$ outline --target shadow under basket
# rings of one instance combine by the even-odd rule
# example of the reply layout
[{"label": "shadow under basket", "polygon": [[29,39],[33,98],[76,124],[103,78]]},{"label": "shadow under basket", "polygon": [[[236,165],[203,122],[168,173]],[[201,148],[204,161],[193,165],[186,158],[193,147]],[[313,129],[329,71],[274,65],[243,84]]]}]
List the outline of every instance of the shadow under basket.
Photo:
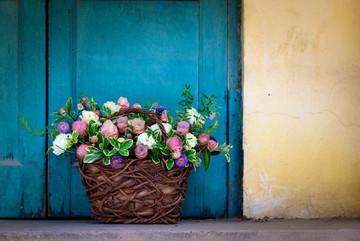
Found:
[{"label": "shadow under basket", "polygon": [[171,170],[168,171],[163,160],[157,165],[151,160],[128,159],[123,161],[120,165],[114,167],[104,165],[100,159],[92,164],[79,162],[79,167],[82,178],[82,184],[86,190],[86,194],[92,206],[93,218],[101,221],[105,223],[122,223],[126,224],[145,223],[153,224],[158,223],[173,224],[179,221],[182,210],[181,205],[185,198],[185,193],[188,188],[188,183],[187,179],[193,167],[179,167],[175,165]]}]

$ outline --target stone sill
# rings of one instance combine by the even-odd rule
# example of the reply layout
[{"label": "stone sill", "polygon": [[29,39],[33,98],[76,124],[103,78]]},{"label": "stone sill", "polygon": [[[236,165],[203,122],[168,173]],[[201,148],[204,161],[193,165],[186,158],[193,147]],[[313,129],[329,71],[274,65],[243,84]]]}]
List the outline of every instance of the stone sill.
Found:
[{"label": "stone sill", "polygon": [[30,220],[0,219],[0,240],[45,240],[49,241],[54,240],[84,240],[88,241],[97,240],[116,240],[157,241],[161,240],[174,241],[186,240],[187,241],[205,241],[245,240],[254,241],[265,240],[269,241],[294,240],[299,240],[303,241],[310,240],[347,240],[360,241],[360,219],[313,220],[283,220],[261,221],[242,221],[238,219],[200,220],[183,220],[174,225],[150,225],[138,224],[134,225],[112,224],[103,224],[97,221],[91,220]]}]

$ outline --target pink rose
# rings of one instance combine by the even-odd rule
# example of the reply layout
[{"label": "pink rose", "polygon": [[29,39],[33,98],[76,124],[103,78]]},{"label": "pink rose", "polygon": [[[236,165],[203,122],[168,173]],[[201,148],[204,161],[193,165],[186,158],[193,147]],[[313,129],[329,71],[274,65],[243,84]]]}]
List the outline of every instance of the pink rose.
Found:
[{"label": "pink rose", "polygon": [[168,138],[166,142],[166,144],[172,152],[181,152],[183,148],[183,143],[180,137],[176,136],[174,137]]},{"label": "pink rose", "polygon": [[218,146],[218,143],[214,140],[210,139],[207,144],[207,148],[210,152],[211,151]]},{"label": "pink rose", "polygon": [[78,120],[80,121],[75,121],[72,125],[72,131],[73,131],[77,130],[79,133],[79,137],[82,138],[86,136],[87,136],[87,132],[86,129],[87,125],[86,122],[82,121]]},{"label": "pink rose", "polygon": [[142,109],[141,105],[137,103],[135,103],[135,105],[134,103],[132,107],[135,108]]},{"label": "pink rose", "polygon": [[121,108],[126,109],[124,108],[129,108],[130,106],[130,105],[126,97],[120,97],[117,102],[117,105],[121,106]]},{"label": "pink rose", "polygon": [[168,117],[167,112],[168,111],[164,110],[161,115],[160,118],[162,122],[167,122],[168,121]]},{"label": "pink rose", "polygon": [[140,159],[143,159],[147,157],[148,155],[148,149],[145,145],[141,144],[139,144],[135,149],[135,156]]},{"label": "pink rose", "polygon": [[99,110],[90,110],[93,112],[100,118],[102,118],[102,112]]},{"label": "pink rose", "polygon": [[210,138],[208,134],[204,133],[203,133],[199,135],[198,134],[197,138],[201,146],[202,145],[207,145],[208,142]]},{"label": "pink rose", "polygon": [[133,119],[131,123],[132,129],[134,133],[139,134],[143,133],[145,130],[145,121],[141,119],[137,118],[136,118],[134,119]]},{"label": "pink rose", "polygon": [[181,136],[185,134],[189,133],[190,129],[190,123],[186,121],[181,121],[178,123],[177,130],[177,134]]},{"label": "pink rose", "polygon": [[81,160],[85,159],[83,158],[89,153],[84,149],[89,146],[85,144],[81,144],[76,151],[77,158],[80,160]]},{"label": "pink rose", "polygon": [[106,120],[100,129],[101,133],[105,136],[109,137],[118,138],[119,133],[117,128],[113,123],[111,120]]},{"label": "pink rose", "polygon": [[125,132],[128,126],[128,117],[126,116],[122,116],[116,119],[116,125],[118,129],[119,133],[121,133]]}]

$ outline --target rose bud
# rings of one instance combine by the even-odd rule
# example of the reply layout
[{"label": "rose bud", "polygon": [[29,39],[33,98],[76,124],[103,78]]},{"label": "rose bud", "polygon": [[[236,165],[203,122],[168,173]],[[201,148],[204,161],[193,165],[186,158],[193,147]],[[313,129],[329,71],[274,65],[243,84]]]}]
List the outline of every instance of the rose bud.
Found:
[{"label": "rose bud", "polygon": [[177,151],[175,152],[173,152],[172,155],[174,159],[178,159],[180,157],[181,153],[182,152]]},{"label": "rose bud", "polygon": [[167,112],[168,111],[164,110],[161,115],[160,118],[162,121],[163,122],[167,122],[168,121],[168,117]]},{"label": "rose bud", "polygon": [[210,137],[208,134],[204,133],[201,134],[197,136],[198,141],[200,144],[201,145],[207,145],[208,141],[209,141]]},{"label": "rose bud", "polygon": [[178,123],[177,130],[177,134],[181,136],[185,134],[189,133],[190,129],[190,123],[186,121],[181,121]]},{"label": "rose bud", "polygon": [[91,143],[97,143],[98,141],[98,137],[96,136],[92,136],[90,140]]},{"label": "rose bud", "polygon": [[148,155],[148,149],[145,145],[141,144],[139,144],[135,149],[135,156],[140,159],[143,159],[147,157]]},{"label": "rose bud", "polygon": [[119,135],[117,127],[115,126],[111,120],[106,120],[103,124],[100,129],[101,132],[104,136],[109,137],[118,138],[118,134]]},{"label": "rose bud", "polygon": [[137,103],[135,103],[135,105],[134,103],[132,107],[135,108],[142,109],[141,105]]},{"label": "rose bud", "polygon": [[94,112],[98,117],[99,115],[99,120],[102,116],[101,110],[92,110],[92,112]]},{"label": "rose bud", "polygon": [[85,148],[89,146],[85,144],[81,144],[76,151],[77,158],[80,160],[83,160],[84,158],[88,153]]},{"label": "rose bud", "polygon": [[166,142],[166,144],[172,152],[181,152],[183,148],[183,143],[180,137],[176,136],[174,137],[168,138]]},{"label": "rose bud", "polygon": [[143,133],[145,130],[145,121],[141,119],[137,118],[136,118],[134,119],[133,119],[131,123],[132,129],[134,133],[139,134]]},{"label": "rose bud", "polygon": [[78,110],[81,111],[85,108],[84,107],[82,104],[78,104],[77,107]]},{"label": "rose bud", "polygon": [[116,125],[118,129],[119,133],[121,133],[125,132],[128,126],[128,117],[126,116],[122,116],[116,119]]},{"label": "rose bud", "polygon": [[207,148],[210,152],[211,151],[218,146],[218,143],[214,140],[210,139],[207,144]]},{"label": "rose bud", "polygon": [[87,125],[86,122],[82,121],[78,120],[80,121],[75,121],[72,125],[72,131],[73,131],[77,130],[79,133],[79,137],[82,138],[86,136],[87,136],[87,132],[86,129]]},{"label": "rose bud", "polygon": [[126,134],[125,139],[133,139],[133,136],[130,132]]},{"label": "rose bud", "polygon": [[61,108],[59,112],[62,116],[66,116],[67,113],[66,108]]},{"label": "rose bud", "polygon": [[117,102],[117,105],[121,106],[121,108],[125,109],[130,107],[130,105],[126,97],[120,97]]}]

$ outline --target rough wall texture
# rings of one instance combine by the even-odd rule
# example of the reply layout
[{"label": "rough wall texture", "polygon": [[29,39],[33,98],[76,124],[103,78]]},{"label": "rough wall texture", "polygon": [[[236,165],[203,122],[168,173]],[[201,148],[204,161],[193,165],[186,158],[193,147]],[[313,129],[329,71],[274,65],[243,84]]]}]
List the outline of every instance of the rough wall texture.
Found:
[{"label": "rough wall texture", "polygon": [[284,218],[310,218],[340,216],[353,217],[360,216],[360,0],[276,0],[272,1],[256,0],[243,0],[243,31],[244,129],[244,215],[253,218],[273,217]]}]

